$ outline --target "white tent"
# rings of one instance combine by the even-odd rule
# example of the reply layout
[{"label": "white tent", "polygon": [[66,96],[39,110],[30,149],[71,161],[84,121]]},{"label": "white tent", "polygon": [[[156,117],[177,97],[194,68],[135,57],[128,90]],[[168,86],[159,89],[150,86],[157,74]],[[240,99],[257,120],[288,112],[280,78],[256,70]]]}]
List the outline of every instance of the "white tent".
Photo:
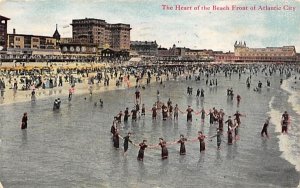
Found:
[{"label": "white tent", "polygon": [[136,62],[140,62],[141,60],[141,58],[139,57],[134,57],[130,59],[129,62],[135,63]]}]

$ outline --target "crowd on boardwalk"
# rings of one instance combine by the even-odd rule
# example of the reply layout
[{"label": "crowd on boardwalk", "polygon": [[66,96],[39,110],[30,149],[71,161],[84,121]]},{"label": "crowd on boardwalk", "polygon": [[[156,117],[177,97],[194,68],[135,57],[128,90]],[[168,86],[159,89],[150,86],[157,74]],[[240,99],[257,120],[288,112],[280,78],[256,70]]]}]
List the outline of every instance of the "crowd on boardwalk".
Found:
[{"label": "crowd on boardwalk", "polygon": [[47,62],[45,61],[52,62],[63,62],[67,61],[74,62],[92,62],[96,60],[97,59],[93,56],[87,56],[89,57],[82,56],[82,57],[74,55],[40,55],[22,54],[13,54],[15,55],[9,54],[0,54],[0,58],[2,62],[12,62],[17,60],[23,62],[40,62],[38,61]]}]

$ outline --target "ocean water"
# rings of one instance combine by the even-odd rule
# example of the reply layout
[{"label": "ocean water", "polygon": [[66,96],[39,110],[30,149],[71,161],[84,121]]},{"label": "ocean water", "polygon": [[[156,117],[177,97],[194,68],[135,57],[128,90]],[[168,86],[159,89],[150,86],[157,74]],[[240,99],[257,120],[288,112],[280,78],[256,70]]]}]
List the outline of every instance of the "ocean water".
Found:
[{"label": "ocean water", "polygon": [[[252,78],[252,85],[250,89],[246,88],[245,82],[248,75],[244,73],[240,80],[237,75],[225,78],[222,73],[214,77],[218,79],[218,87],[207,87],[204,79],[199,82],[182,78],[178,81],[172,80],[162,85],[155,83],[141,91],[143,101],[148,111],[157,99],[156,92],[160,89],[160,100],[167,102],[169,97],[183,112],[190,105],[197,111],[203,107],[208,110],[214,107],[218,109],[223,108],[227,116],[232,115],[238,110],[247,116],[242,118],[242,124],[240,130],[240,139],[232,145],[227,145],[227,138],[225,133],[220,150],[217,150],[216,139],[210,140],[206,138],[206,152],[200,154],[198,141],[186,143],[187,155],[179,156],[179,145],[168,145],[169,156],[167,160],[160,160],[160,149],[146,149],[144,162],[137,161],[138,148],[130,144],[127,156],[123,156],[122,149],[116,150],[112,147],[110,129],[114,115],[127,107],[132,108],[134,104],[134,89],[123,89],[94,94],[91,98],[87,95],[75,95],[72,101],[68,102],[67,97],[61,97],[62,101],[61,109],[57,111],[51,110],[54,98],[42,99],[33,102],[18,103],[0,107],[0,180],[5,188],[14,187],[104,187],[218,187],[297,187],[299,183],[299,173],[296,160],[299,153],[299,127],[296,126],[299,116],[290,102],[292,94],[284,89],[286,82],[279,84],[280,76],[271,77],[271,88],[264,87],[261,92],[254,92],[253,88],[260,79],[264,84],[267,78],[261,75]],[[158,138],[162,137],[168,142],[173,142],[179,139],[179,135],[183,134],[189,139],[197,138],[197,133],[200,129],[208,136],[215,135],[217,125],[209,127],[207,118],[203,126],[200,122],[200,116],[193,116],[193,123],[186,123],[186,114],[180,114],[178,123],[171,120],[162,121],[160,117],[155,121],[151,119],[151,112],[147,111],[146,117],[136,122],[130,122],[121,126],[121,136],[126,135],[128,131],[133,132],[132,139],[137,144],[146,138],[150,145],[158,144]],[[286,109],[294,120],[289,134],[282,136],[278,128],[278,119]],[[267,115],[272,115],[272,124],[269,128],[270,139],[261,138],[260,132]],[[239,108],[235,99],[232,101],[226,97],[226,91],[229,86],[233,88],[235,94],[240,94],[242,98]],[[22,115],[26,110],[29,116],[28,127],[26,131],[20,131],[20,123]],[[206,91],[204,99],[195,98],[197,88],[202,88]],[[104,102],[104,107],[94,106],[94,102],[98,101],[101,97]],[[185,91],[188,86],[193,88],[193,96],[188,96]],[[122,139],[119,146],[122,148]]]},{"label": "ocean water", "polygon": [[[281,115],[285,111],[284,108],[286,105],[286,110],[290,113],[292,122],[289,128],[289,135],[278,134],[280,151],[282,151],[282,157],[287,160],[292,164],[293,164],[298,172],[300,171],[300,125],[299,127],[300,119],[300,91],[298,80],[293,77],[283,81],[283,84],[281,85],[281,89],[288,94],[288,97],[282,97],[281,94],[273,96],[271,101],[269,105],[271,110],[270,115],[272,118],[272,124],[276,126],[276,132],[281,133],[281,123],[280,125]],[[300,181],[298,186],[300,188]]]}]

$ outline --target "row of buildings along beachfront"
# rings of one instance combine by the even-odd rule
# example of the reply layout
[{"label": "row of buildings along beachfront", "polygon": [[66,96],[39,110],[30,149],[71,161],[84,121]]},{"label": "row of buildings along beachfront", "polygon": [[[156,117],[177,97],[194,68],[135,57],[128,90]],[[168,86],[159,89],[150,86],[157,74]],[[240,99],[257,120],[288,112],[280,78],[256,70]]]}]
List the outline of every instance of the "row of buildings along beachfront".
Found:
[{"label": "row of buildings along beachfront", "polygon": [[72,37],[68,38],[61,37],[56,25],[53,36],[43,36],[31,34],[18,34],[14,28],[11,34],[7,32],[7,26],[10,19],[0,15],[0,49],[1,61],[10,60],[27,61],[33,61],[40,57],[50,61],[56,61],[65,60],[66,56],[70,60],[75,60],[79,58],[89,58],[94,61],[95,60],[111,59],[126,60],[136,56],[148,57],[163,61],[181,61],[224,62],[289,62],[291,63],[300,62],[300,54],[296,53],[295,46],[272,47],[262,48],[248,48],[245,42],[235,42],[233,52],[216,51],[209,49],[193,49],[182,47],[177,47],[174,45],[170,48],[163,48],[158,45],[156,41],[131,41],[130,33],[132,29],[129,24],[120,23],[112,24],[108,23],[104,20],[91,18],[77,19],[72,20]]}]

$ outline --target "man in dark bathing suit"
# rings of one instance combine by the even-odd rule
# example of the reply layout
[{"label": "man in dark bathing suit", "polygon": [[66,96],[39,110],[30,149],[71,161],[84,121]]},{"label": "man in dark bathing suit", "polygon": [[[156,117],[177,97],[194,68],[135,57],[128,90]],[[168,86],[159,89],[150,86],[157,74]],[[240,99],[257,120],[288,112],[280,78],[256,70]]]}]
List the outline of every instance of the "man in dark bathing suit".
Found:
[{"label": "man in dark bathing suit", "polygon": [[140,92],[138,88],[135,93],[135,101],[136,103],[140,103],[141,99],[140,96]]},{"label": "man in dark bathing suit", "polygon": [[134,108],[131,112],[132,121],[136,121],[137,119],[137,110]]},{"label": "man in dark bathing suit", "polygon": [[222,136],[222,132],[218,127],[217,129],[217,133],[213,136],[211,138],[217,137],[217,145],[218,151],[220,148],[220,146],[222,141],[221,136]]},{"label": "man in dark bathing suit", "polygon": [[238,125],[242,124],[241,123],[240,117],[244,117],[247,115],[241,115],[243,114],[239,113],[239,111],[236,111],[236,113],[234,115]]},{"label": "man in dark bathing suit", "polygon": [[269,123],[269,122],[271,118],[272,117],[268,117],[264,124],[261,132],[261,136],[264,137],[264,133],[268,139],[269,138],[267,130]]},{"label": "man in dark bathing suit", "polygon": [[122,115],[123,117],[123,112],[121,111],[117,114],[116,119],[119,125],[121,123]]},{"label": "man in dark bathing suit", "polygon": [[28,120],[27,113],[26,111],[23,115],[22,119],[21,128],[22,129],[27,129],[27,122]]},{"label": "man in dark bathing suit", "polygon": [[124,112],[124,123],[128,122],[128,118],[130,115],[129,116],[129,111],[128,107],[127,107]]},{"label": "man in dark bathing suit", "polygon": [[128,135],[123,138],[124,140],[124,146],[123,144],[124,148],[124,156],[125,156],[128,149],[129,142],[132,143],[132,141],[130,139],[131,134],[129,131]]},{"label": "man in dark bathing suit", "polygon": [[142,104],[141,115],[141,116],[145,116],[146,111],[145,106],[145,104]]},{"label": "man in dark bathing suit", "polygon": [[286,110],[282,116],[282,133],[283,133],[287,134],[288,130],[288,126],[290,119],[289,115]]},{"label": "man in dark bathing suit", "polygon": [[178,104],[176,104],[174,110],[174,120],[178,120],[178,115],[179,111]]},{"label": "man in dark bathing suit", "polygon": [[228,132],[230,128],[231,129],[233,126],[233,122],[231,118],[231,116],[229,116],[227,121],[225,121],[225,125],[227,122],[228,128]]},{"label": "man in dark bathing suit", "polygon": [[155,104],[154,104],[151,110],[152,110],[152,119],[156,119],[157,113],[157,109]]}]

